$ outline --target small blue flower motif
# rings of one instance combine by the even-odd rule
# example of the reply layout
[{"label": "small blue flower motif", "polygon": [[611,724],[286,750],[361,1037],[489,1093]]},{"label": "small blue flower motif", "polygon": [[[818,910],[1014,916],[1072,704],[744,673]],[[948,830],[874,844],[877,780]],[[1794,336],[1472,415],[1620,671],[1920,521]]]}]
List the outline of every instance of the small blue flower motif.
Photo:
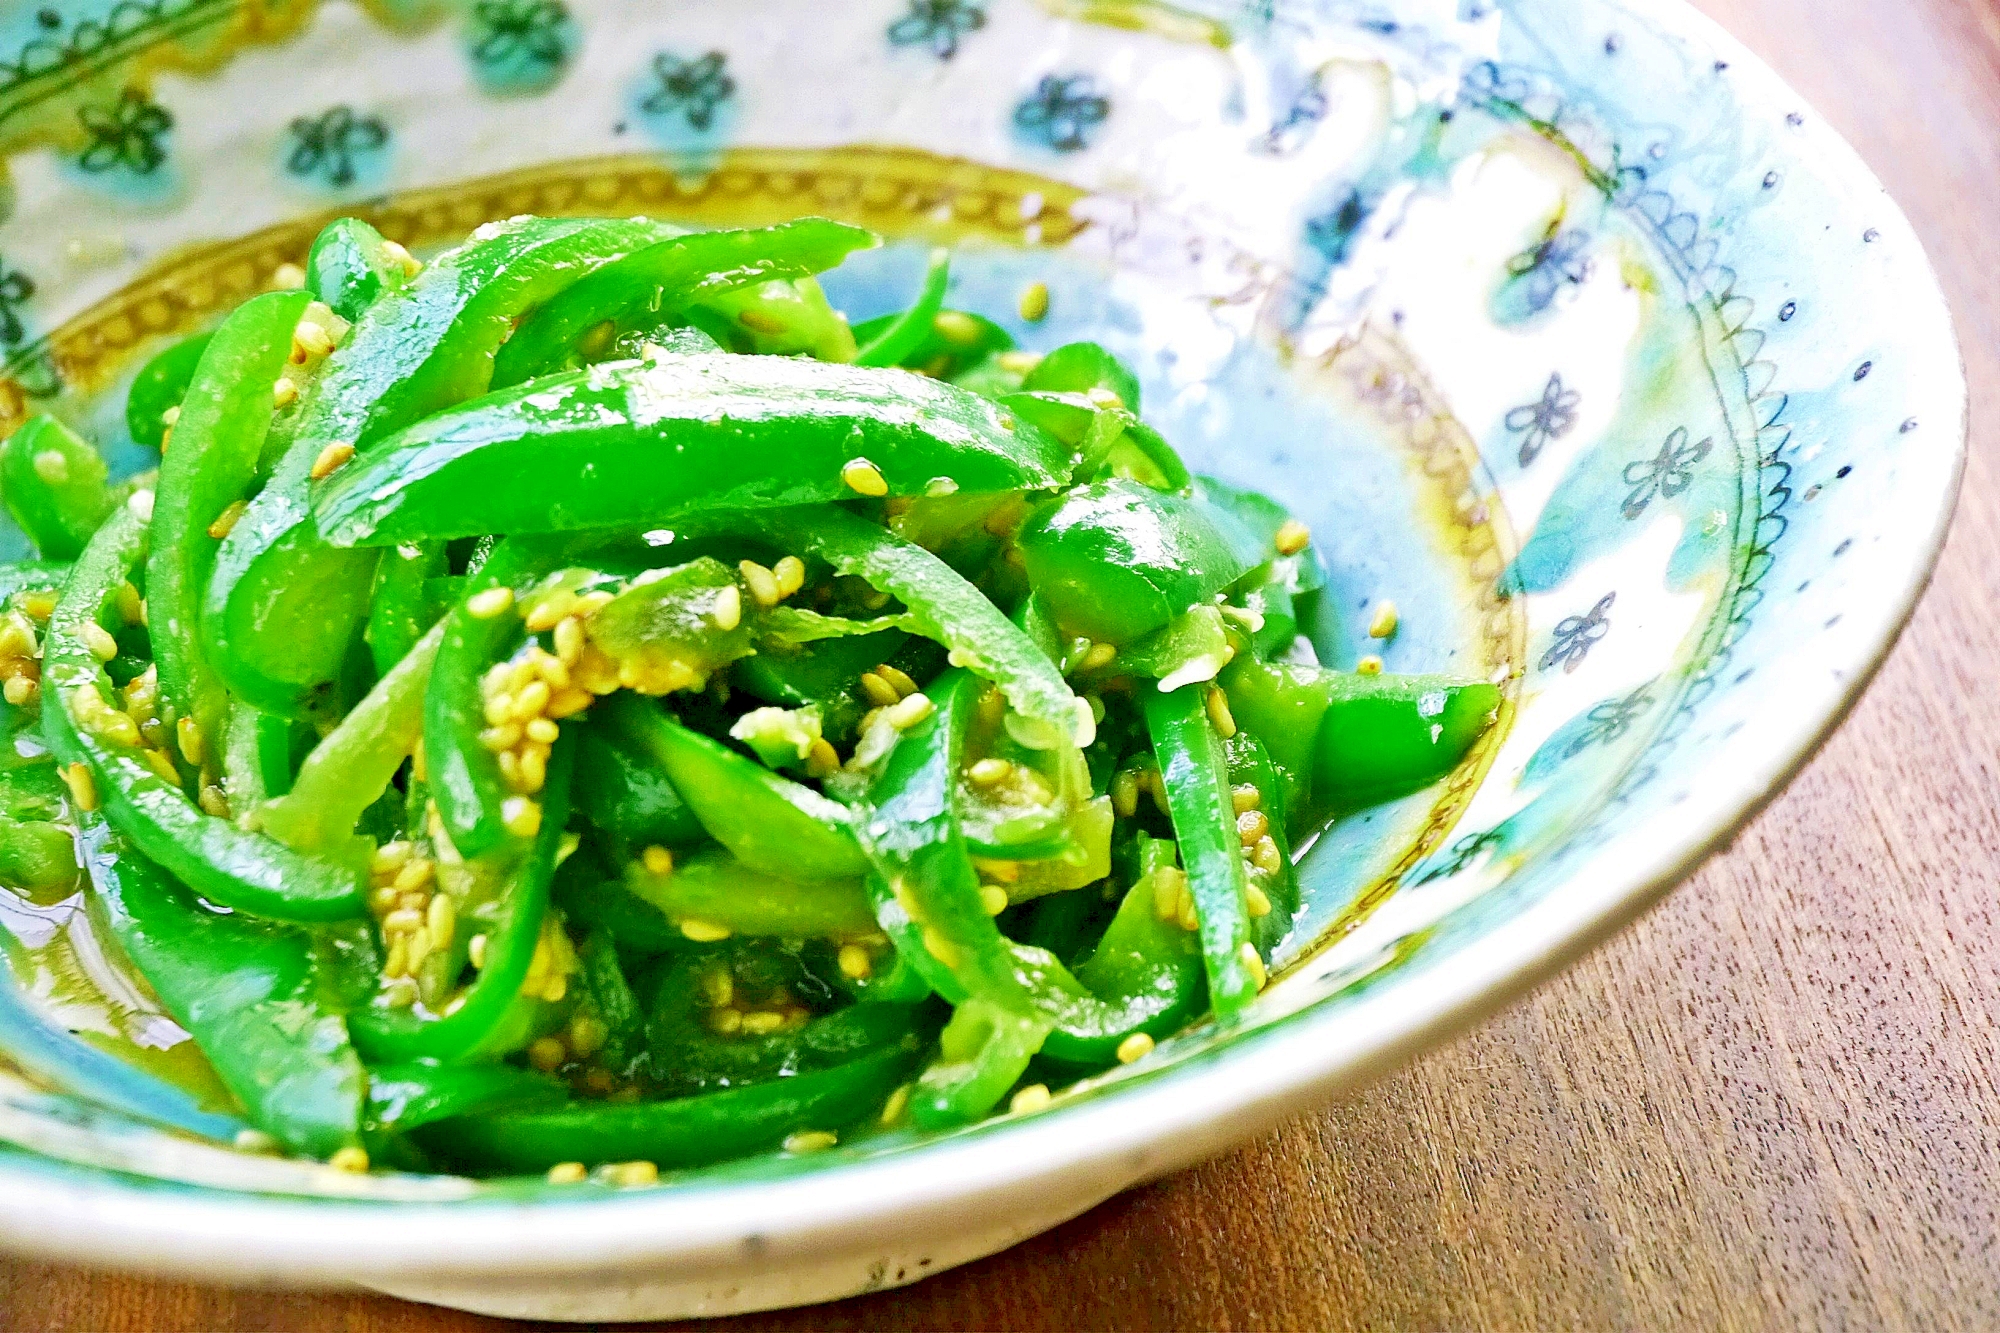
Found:
[{"label": "small blue flower motif", "polygon": [[493,86],[531,88],[548,85],[568,61],[571,50],[571,15],[563,0],[476,0],[472,10],[472,45],[469,53],[483,81]]},{"label": "small blue flower motif", "polygon": [[1670,434],[1658,455],[1648,460],[1639,460],[1627,465],[1623,472],[1623,479],[1632,489],[1621,506],[1621,514],[1628,520],[1638,519],[1655,497],[1672,498],[1684,492],[1692,482],[1694,469],[1713,449],[1712,437],[1689,445],[1687,429],[1679,427]]},{"label": "small blue flower motif", "polygon": [[1097,92],[1095,81],[1089,74],[1066,76],[1044,75],[1035,90],[1015,108],[1013,121],[1017,128],[1058,151],[1068,152],[1086,148],[1092,130],[1108,118],[1111,105],[1109,99]]},{"label": "small blue flower motif", "polygon": [[1319,81],[1315,80],[1298,93],[1282,118],[1267,131],[1262,143],[1264,150],[1273,153],[1282,153],[1296,148],[1309,130],[1326,116],[1330,103]]},{"label": "small blue flower motif", "polygon": [[641,110],[650,115],[667,115],[678,111],[693,130],[706,131],[714,124],[718,108],[735,94],[735,81],[725,73],[726,58],[723,52],[712,50],[697,58],[686,61],[664,53],[655,56],[652,65],[658,87],[640,103]]},{"label": "small blue flower motif", "polygon": [[1506,430],[1521,435],[1518,451],[1519,465],[1525,468],[1533,463],[1546,444],[1562,437],[1574,426],[1581,397],[1578,391],[1567,389],[1559,373],[1552,373],[1538,402],[1510,410],[1504,419]]},{"label": "small blue flower motif", "polygon": [[123,168],[139,176],[151,175],[167,158],[161,141],[174,123],[173,115],[138,89],[126,88],[111,105],[83,106],[76,115],[91,140],[77,163],[85,173],[97,174]]},{"label": "small blue flower motif", "polygon": [[288,127],[294,143],[285,165],[288,171],[303,178],[320,177],[335,188],[351,185],[358,177],[357,158],[384,148],[389,139],[389,131],[381,120],[372,116],[358,116],[351,108],[341,104],[319,115],[294,118]]},{"label": "small blue flower motif", "polygon": [[1369,204],[1358,191],[1351,191],[1338,205],[1324,213],[1309,219],[1305,225],[1305,239],[1308,245],[1332,266],[1343,262],[1355,235],[1366,220],[1370,211]]},{"label": "small blue flower motif", "polygon": [[1589,235],[1584,231],[1572,229],[1552,234],[1533,249],[1513,258],[1508,265],[1509,274],[1522,282],[1523,298],[1530,313],[1537,313],[1547,308],[1564,285],[1581,285],[1593,272]]},{"label": "small blue flower motif", "polygon": [[4,258],[0,258],[0,343],[10,348],[17,346],[26,338],[26,330],[18,309],[33,296],[37,289],[33,280],[20,270],[7,268]]},{"label": "small blue flower motif", "polygon": [[1552,645],[1539,662],[1541,669],[1546,671],[1561,666],[1566,673],[1575,671],[1598,641],[1609,632],[1608,614],[1616,599],[1615,591],[1605,595],[1584,616],[1570,616],[1561,621],[1556,628]]},{"label": "small blue flower motif", "polygon": [[948,60],[956,54],[962,37],[984,26],[987,14],[980,6],[967,0],[910,0],[910,12],[890,25],[887,32],[888,40],[895,46],[928,45],[938,58]]},{"label": "small blue flower motif", "polygon": [[1653,704],[1648,684],[1623,697],[1602,702],[1592,707],[1585,716],[1586,725],[1566,747],[1566,757],[1573,757],[1594,746],[1607,745],[1623,737]]},{"label": "small blue flower motif", "polygon": [[1507,836],[1503,827],[1496,827],[1462,837],[1456,841],[1440,860],[1428,867],[1410,882],[1415,887],[1455,876],[1469,868],[1486,852],[1504,842]]}]

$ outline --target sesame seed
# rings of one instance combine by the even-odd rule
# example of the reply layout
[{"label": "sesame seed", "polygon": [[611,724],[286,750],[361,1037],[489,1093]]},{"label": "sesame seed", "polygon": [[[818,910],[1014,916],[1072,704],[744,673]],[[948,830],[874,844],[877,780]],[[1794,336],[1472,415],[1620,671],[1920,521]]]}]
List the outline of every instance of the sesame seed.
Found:
[{"label": "sesame seed", "polygon": [[1260,808],[1262,801],[1262,794],[1254,784],[1245,783],[1234,786],[1231,795],[1233,809],[1239,814]]},{"label": "sesame seed", "polygon": [[483,620],[495,618],[510,608],[514,600],[514,594],[510,588],[502,586],[485,589],[467,600],[466,609],[472,617]]},{"label": "sesame seed", "polygon": [[1013,773],[1014,767],[1010,761],[1003,758],[989,757],[980,759],[970,766],[968,773],[970,779],[976,786],[989,787],[1005,781]]},{"label": "sesame seed", "polygon": [[1106,386],[1095,386],[1086,392],[1087,399],[1094,405],[1101,409],[1118,408],[1125,406],[1121,396]]},{"label": "sesame seed", "polygon": [[308,359],[327,356],[333,349],[333,341],[327,330],[318,323],[308,319],[302,319],[295,329],[291,358],[294,363],[302,364]]},{"label": "sesame seed", "polygon": [[1127,1037],[1116,1047],[1116,1056],[1121,1063],[1130,1064],[1142,1059],[1155,1049],[1155,1041],[1150,1035],[1143,1032],[1136,1032]]},{"label": "sesame seed", "polygon": [[1377,639],[1388,639],[1396,633],[1399,623],[1399,616],[1397,606],[1393,601],[1385,599],[1377,604],[1367,630],[1369,637]]},{"label": "sesame seed", "polygon": [[179,719],[176,725],[177,738],[181,754],[192,765],[200,766],[204,754],[203,739],[199,725],[192,716]]},{"label": "sesame seed", "polygon": [[406,276],[414,277],[420,272],[423,266],[406,247],[394,241],[384,240],[382,247],[383,254],[402,268]]},{"label": "sesame seed", "polygon": [[1279,527],[1273,538],[1275,548],[1280,554],[1287,555],[1297,554],[1310,544],[1311,534],[1307,526],[1296,519],[1288,518]]},{"label": "sesame seed", "polygon": [[868,951],[859,945],[850,943],[841,946],[837,957],[838,967],[842,974],[852,980],[860,981],[868,979],[872,974],[872,959]]},{"label": "sesame seed", "polygon": [[1038,281],[1029,285],[1022,293],[1019,299],[1019,312],[1022,318],[1029,322],[1038,322],[1047,316],[1050,303],[1050,294],[1046,283]]},{"label": "sesame seed", "polygon": [[1138,777],[1132,770],[1122,770],[1113,776],[1110,786],[1110,794],[1116,814],[1122,817],[1129,818],[1136,816],[1139,788]]},{"label": "sesame seed", "polygon": [[587,709],[594,700],[594,696],[586,689],[572,687],[560,690],[553,696],[546,711],[546,716],[551,719],[563,719]]},{"label": "sesame seed", "polygon": [[60,486],[69,480],[69,465],[67,457],[59,450],[51,449],[36,453],[31,460],[33,469],[39,479],[52,486]]},{"label": "sesame seed", "polygon": [[800,1131],[787,1136],[783,1141],[783,1147],[786,1152],[797,1154],[806,1154],[825,1150],[836,1145],[838,1140],[834,1133],[825,1131]]},{"label": "sesame seed", "polygon": [[808,776],[822,778],[829,775],[840,768],[840,760],[837,752],[831,744],[823,738],[815,738],[811,744],[806,759],[806,768]]},{"label": "sesame seed", "polygon": [[573,1161],[555,1164],[546,1173],[547,1183],[554,1185],[564,1185],[580,1183],[587,1179],[587,1170],[582,1162]]},{"label": "sesame seed", "polygon": [[526,723],[524,730],[526,737],[531,741],[545,745],[553,745],[560,735],[560,730],[555,722],[546,717],[537,717]]},{"label": "sesame seed", "polygon": [[886,1099],[878,1122],[884,1126],[890,1126],[900,1121],[909,1104],[912,1092],[912,1085],[904,1084],[897,1087]]},{"label": "sesame seed", "polygon": [[694,942],[716,942],[730,938],[732,933],[729,928],[720,924],[697,918],[684,918],[679,923],[679,927],[684,937]]},{"label": "sesame seed", "polygon": [[537,679],[529,682],[514,696],[512,713],[515,719],[523,721],[541,716],[552,697],[552,691],[545,681]]},{"label": "sesame seed", "polygon": [[658,845],[650,845],[643,850],[641,858],[646,870],[657,876],[666,876],[672,873],[674,862],[672,854],[666,847]]},{"label": "sesame seed", "polygon": [[983,335],[982,327],[978,320],[960,311],[944,310],[935,317],[933,323],[934,331],[945,340],[962,345],[968,345],[978,342]]},{"label": "sesame seed", "polygon": [[739,1011],[730,1007],[721,1007],[714,1010],[709,1016],[708,1023],[711,1029],[721,1035],[730,1035],[738,1032],[743,1028],[744,1015]]},{"label": "sesame seed", "polygon": [[753,598],[759,606],[768,608],[776,605],[782,597],[776,577],[772,570],[755,561],[744,559],[739,562],[738,569]]},{"label": "sesame seed", "polygon": [[1356,665],[1357,674],[1365,676],[1379,676],[1384,671],[1384,660],[1380,655],[1370,654],[1360,658]]},{"label": "sesame seed", "polygon": [[30,618],[38,622],[46,622],[52,614],[58,600],[55,594],[48,592],[38,592],[29,594],[22,599],[21,606]]},{"label": "sesame seed", "polygon": [[128,624],[143,624],[145,619],[144,601],[134,585],[127,581],[121,583],[115,591],[115,605],[121,619]]},{"label": "sesame seed", "polygon": [[384,844],[377,848],[371,856],[370,869],[375,874],[388,874],[398,870],[409,861],[414,851],[414,844],[408,841],[396,840]]},{"label": "sesame seed", "polygon": [[1198,931],[1200,926],[1200,915],[1190,886],[1183,880],[1176,911],[1176,920],[1182,930],[1191,933]]},{"label": "sesame seed", "polygon": [[1247,810],[1237,816],[1236,829],[1240,839],[1245,847],[1254,847],[1258,841],[1268,833],[1270,826],[1269,818],[1260,810]]},{"label": "sesame seed", "polygon": [[531,632],[538,633],[553,629],[575,609],[577,600],[574,594],[562,590],[538,599],[532,606],[524,610],[525,627]]},{"label": "sesame seed", "polygon": [[581,620],[573,615],[565,618],[554,627],[553,638],[557,658],[567,666],[573,666],[582,652],[584,644],[584,632]]},{"label": "sesame seed", "polygon": [[1108,643],[1093,643],[1078,662],[1079,669],[1089,671],[1100,670],[1110,665],[1116,659],[1117,649],[1115,645]]},{"label": "sesame seed", "polygon": [[908,674],[893,666],[885,663],[877,666],[876,673],[895,690],[899,699],[908,697],[918,692],[918,685]]},{"label": "sesame seed", "polygon": [[567,1047],[558,1037],[544,1036],[531,1043],[527,1049],[527,1055],[530,1063],[543,1072],[550,1072],[560,1067],[568,1058]]},{"label": "sesame seed", "polygon": [[356,1145],[348,1145],[337,1150],[328,1159],[328,1165],[337,1170],[357,1174],[366,1174],[370,1168],[369,1157],[365,1149]]},{"label": "sesame seed", "polygon": [[875,672],[864,672],[860,678],[861,689],[870,702],[879,707],[888,707],[900,702],[901,697],[887,680]]},{"label": "sesame seed", "polygon": [[934,710],[934,706],[928,696],[920,692],[911,695],[883,711],[884,718],[900,731],[917,725],[929,717]]},{"label": "sesame seed", "polygon": [[870,462],[862,457],[851,460],[841,469],[842,482],[858,494],[871,497],[880,497],[888,494],[888,485],[882,473]]},{"label": "sesame seed", "polygon": [[1246,903],[1249,916],[1254,919],[1260,919],[1270,914],[1272,905],[1267,894],[1255,884],[1250,884],[1246,893]]},{"label": "sesame seed", "polygon": [[1254,945],[1245,942],[1238,953],[1245,969],[1250,973],[1258,990],[1262,990],[1268,981],[1267,969],[1260,955]]},{"label": "sesame seed", "polygon": [[925,949],[942,964],[948,968],[955,968],[960,959],[960,952],[957,946],[934,927],[925,926],[922,933],[922,939]]},{"label": "sesame seed", "polygon": [[246,501],[240,499],[230,503],[206,529],[208,537],[219,541],[226,538],[246,511],[248,506]]},{"label": "sesame seed", "polygon": [[204,812],[218,818],[229,818],[231,813],[227,799],[221,787],[212,783],[202,785],[197,799],[199,805]]},{"label": "sesame seed", "polygon": [[527,793],[532,794],[540,791],[546,783],[548,750],[539,746],[529,746],[518,752],[518,772],[522,790]]},{"label": "sesame seed", "polygon": [[539,803],[522,796],[512,796],[502,802],[502,823],[507,832],[519,838],[532,838],[540,831],[542,811]]},{"label": "sesame seed", "polygon": [[741,591],[732,584],[719,590],[714,599],[712,617],[718,628],[726,632],[737,628],[741,622],[742,608]]},{"label": "sesame seed", "polygon": [[314,460],[309,473],[312,480],[323,480],[355,457],[355,447],[349,442],[335,442],[324,447]]},{"label": "sesame seed", "polygon": [[1009,899],[1006,889],[997,885],[987,884],[981,886],[979,892],[982,906],[988,916],[997,916],[1009,906]]},{"label": "sesame seed", "polygon": [[569,1046],[580,1058],[587,1058],[602,1049],[608,1039],[608,1029],[602,1021],[589,1014],[578,1014],[571,1018],[569,1026]]},{"label": "sesame seed", "polygon": [[757,1036],[768,1035],[784,1026],[785,1019],[781,1013],[766,1010],[758,1010],[744,1013],[742,1019],[742,1030],[750,1035]]},{"label": "sesame seed", "polygon": [[1216,731],[1226,740],[1236,734],[1237,728],[1225,693],[1219,688],[1211,688],[1206,695],[1206,710],[1210,720]]},{"label": "sesame seed", "polygon": [[165,781],[177,785],[181,779],[171,759],[164,751],[156,749],[148,749],[143,752],[144,761]]},{"label": "sesame seed", "polygon": [[163,410],[160,415],[160,419],[163,425],[169,427],[176,425],[181,415],[181,406],[177,404]]},{"label": "sesame seed", "polygon": [[475,969],[483,969],[488,945],[488,935],[481,933],[473,936],[468,942],[467,951],[469,960]]},{"label": "sesame seed", "polygon": [[39,695],[39,686],[36,681],[25,676],[14,676],[7,679],[0,689],[0,694],[4,694],[7,703],[16,707],[25,707],[34,701]]},{"label": "sesame seed", "polygon": [[659,1178],[658,1167],[653,1161],[639,1160],[629,1162],[608,1164],[600,1170],[607,1183],[622,1188],[644,1187],[656,1184]]},{"label": "sesame seed", "polygon": [[426,923],[434,948],[448,948],[455,935],[456,919],[456,909],[454,901],[448,894],[440,893],[432,897],[426,917]]},{"label": "sesame seed", "polygon": [[773,567],[773,574],[778,586],[781,598],[788,597],[799,591],[803,586],[805,571],[804,563],[796,557],[788,555],[780,559]]},{"label": "sesame seed", "polygon": [[133,492],[126,501],[128,510],[145,522],[150,522],[153,514],[156,493],[151,489],[140,489]]},{"label": "sesame seed", "polygon": [[278,265],[273,271],[270,284],[274,290],[296,290],[304,287],[306,280],[304,269],[296,263],[286,262]]},{"label": "sesame seed", "polygon": [[1014,1114],[1031,1114],[1046,1108],[1052,1103],[1052,1095],[1046,1084],[1036,1083],[1020,1089],[1013,1096],[1010,1101],[1010,1112]]},{"label": "sesame seed", "polygon": [[250,1128],[237,1131],[233,1139],[233,1145],[238,1151],[262,1154],[268,1154],[278,1152],[279,1144],[275,1137],[264,1131]]},{"label": "sesame seed", "polygon": [[1024,376],[1034,370],[1042,359],[1042,354],[1017,350],[1009,350],[999,354],[998,361],[999,366],[1010,373]]},{"label": "sesame seed", "polygon": [[1268,874],[1277,874],[1283,868],[1283,855],[1274,839],[1268,835],[1259,839],[1252,850],[1252,860],[1258,869]]},{"label": "sesame seed", "polygon": [[281,376],[273,383],[273,399],[275,407],[282,408],[288,406],[298,398],[298,385],[288,376]]},{"label": "sesame seed", "polygon": [[80,636],[84,644],[95,658],[104,662],[112,661],[118,654],[118,646],[115,638],[100,625],[93,622],[87,622],[83,625]]}]

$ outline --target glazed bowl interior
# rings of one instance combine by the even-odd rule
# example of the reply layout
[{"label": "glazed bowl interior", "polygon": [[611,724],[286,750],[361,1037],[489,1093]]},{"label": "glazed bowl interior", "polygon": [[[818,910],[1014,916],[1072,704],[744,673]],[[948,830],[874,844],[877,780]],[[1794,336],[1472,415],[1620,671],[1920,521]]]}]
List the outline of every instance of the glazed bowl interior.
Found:
[{"label": "glazed bowl interior", "polygon": [[[307,1281],[359,1276],[477,1306],[550,1311],[487,1282],[618,1269],[767,1272],[780,1256],[836,1255],[838,1274],[648,1305],[569,1306],[591,1316],[772,1304],[898,1281],[1000,1246],[1363,1078],[1515,994],[1636,913],[1761,805],[1839,717],[1905,619],[1939,545],[1962,454],[1964,395],[1948,318],[1911,232],[1853,156],[1750,57],[1679,6],[1576,0],[1297,6],[1046,0],[618,4],[593,0],[483,0],[464,8],[183,0],[54,0],[0,19],[0,139],[11,187],[0,239],[0,429],[50,410],[88,430],[127,473],[149,464],[122,424],[122,389],[147,355],[267,285],[328,217],[355,212],[422,254],[515,213],[654,215],[706,227],[827,214],[873,227],[886,241],[825,279],[830,296],[857,320],[908,304],[933,245],[954,247],[953,304],[995,317],[1029,350],[1090,337],[1139,369],[1145,414],[1203,471],[1277,494],[1311,526],[1330,581],[1309,628],[1323,661],[1490,677],[1506,697],[1492,734],[1439,786],[1328,827],[1302,857],[1309,904],[1246,1022],[1195,1027],[1141,1063],[1066,1090],[1050,1110],[935,1138],[880,1133],[805,1160],[774,1156],[676,1176],[644,1193],[398,1174],[359,1178],[228,1148],[240,1122],[76,897],[48,903],[0,893],[0,1240],[114,1261]],[[1045,319],[1022,318],[1021,293],[1038,281],[1052,294]],[[1384,598],[1400,611],[1393,638],[1367,636]]]}]

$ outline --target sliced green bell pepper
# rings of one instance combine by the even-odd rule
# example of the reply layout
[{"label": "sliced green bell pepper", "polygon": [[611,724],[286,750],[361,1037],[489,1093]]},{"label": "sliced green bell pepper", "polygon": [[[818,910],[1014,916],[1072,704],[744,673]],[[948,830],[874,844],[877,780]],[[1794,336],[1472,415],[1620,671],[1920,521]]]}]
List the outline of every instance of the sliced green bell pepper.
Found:
[{"label": "sliced green bell pepper", "polygon": [[74,560],[118,500],[108,482],[108,469],[96,447],[51,415],[33,416],[0,446],[0,501],[45,560]]},{"label": "sliced green bell pepper", "polygon": [[142,367],[129,389],[126,406],[126,425],[135,443],[159,449],[167,435],[166,413],[180,404],[211,334],[201,333],[178,340],[155,355]]}]

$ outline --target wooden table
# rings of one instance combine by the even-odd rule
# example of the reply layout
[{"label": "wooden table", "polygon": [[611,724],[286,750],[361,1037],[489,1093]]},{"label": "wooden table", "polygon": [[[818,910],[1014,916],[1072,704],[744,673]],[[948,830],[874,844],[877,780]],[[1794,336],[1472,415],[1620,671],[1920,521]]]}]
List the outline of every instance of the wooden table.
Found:
[{"label": "wooden table", "polygon": [[[1532,1000],[1357,1097],[1212,1164],[1133,1193],[1018,1249],[899,1292],[740,1322],[757,1328],[1171,1328],[1965,1326],[2000,1325],[2000,683],[2000,428],[1989,424],[2000,368],[2000,11],[1985,0],[1701,0],[1783,73],[1859,147],[1913,217],[1953,297],[1975,397],[1973,453],[1960,512],[1936,582],[1896,653],[1852,718],[1782,800],[1662,907]],[[231,1292],[0,1261],[0,1329],[449,1330],[491,1322],[371,1296]]]}]

